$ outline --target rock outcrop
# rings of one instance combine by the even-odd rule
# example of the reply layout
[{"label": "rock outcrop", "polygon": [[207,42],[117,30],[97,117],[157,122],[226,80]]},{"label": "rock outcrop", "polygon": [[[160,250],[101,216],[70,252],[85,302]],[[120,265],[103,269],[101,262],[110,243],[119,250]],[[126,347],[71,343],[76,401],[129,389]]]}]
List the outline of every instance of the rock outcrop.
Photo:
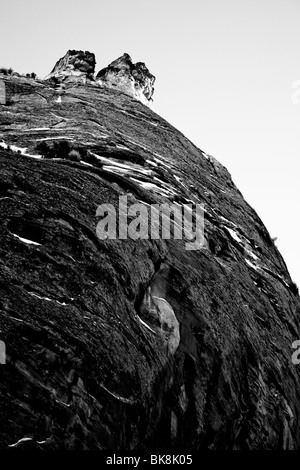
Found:
[{"label": "rock outcrop", "polygon": [[105,68],[99,71],[96,77],[94,75],[96,61],[95,60],[95,55],[87,51],[85,52],[81,51],[69,50],[56,64],[51,72],[45,79],[51,81],[56,84],[56,88],[59,96],[58,102],[62,102],[60,96],[64,94],[62,85],[79,83],[86,84],[87,81],[98,86],[106,88],[111,88],[122,92],[132,97],[146,105],[150,105],[153,101],[152,98],[154,91],[154,87],[155,77],[149,71],[144,63],[140,62],[133,64],[130,56],[126,53],[114,61]]},{"label": "rock outcrop", "polygon": [[56,79],[63,79],[73,77],[79,78],[82,80],[87,79],[92,79],[94,75],[96,62],[94,54],[88,51],[83,51],[69,50],[65,55],[65,56],[59,59],[51,72],[45,79],[53,78]]},{"label": "rock outcrop", "polygon": [[105,68],[98,72],[96,79],[97,83],[104,87],[115,88],[130,96],[131,96],[145,104],[151,103],[154,90],[155,77],[148,70],[144,63],[140,62],[133,64],[130,56],[126,52],[120,57],[112,62]]},{"label": "rock outcrop", "polygon": [[[67,82],[63,94],[59,95],[52,82],[15,77],[5,77],[6,103],[0,106],[0,339],[6,350],[6,363],[0,365],[0,448],[142,450],[162,453],[166,448],[176,453],[209,449],[300,449],[300,367],[292,363],[292,342],[300,338],[300,301],[284,261],[262,222],[235,186],[228,171],[217,161],[198,148],[155,112],[128,96],[125,84],[132,82],[130,76],[148,86],[147,99],[151,97],[153,83],[142,66],[132,67],[127,56],[110,69],[101,73],[99,79],[116,77],[125,87],[100,87],[91,82]],[[97,235],[98,209],[101,204],[112,204],[119,216],[119,201],[126,196],[129,204],[138,203],[148,209],[152,204],[173,203],[179,208],[184,204],[203,204],[205,215],[204,244],[201,249],[188,251],[184,239],[100,239]],[[87,73],[93,69],[83,64],[71,70]]]}]

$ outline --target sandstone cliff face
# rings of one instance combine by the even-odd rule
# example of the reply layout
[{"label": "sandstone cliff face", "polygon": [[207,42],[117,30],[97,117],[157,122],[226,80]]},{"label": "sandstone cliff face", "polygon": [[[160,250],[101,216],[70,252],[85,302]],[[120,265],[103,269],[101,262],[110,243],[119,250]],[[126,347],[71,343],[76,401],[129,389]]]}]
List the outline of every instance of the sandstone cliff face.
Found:
[{"label": "sandstone cliff face", "polygon": [[[67,83],[60,103],[52,83],[15,77],[4,77],[7,104],[0,106],[0,238],[0,340],[6,343],[7,363],[0,366],[0,447],[47,449],[118,449],[191,451],[205,449],[287,449],[300,447],[299,418],[300,401],[299,370],[291,361],[292,342],[299,338],[300,305],[284,261],[255,211],[247,204],[222,165],[196,147],[177,130],[148,108],[118,89],[99,87],[92,84]],[[147,239],[143,240],[100,240],[96,233],[98,219],[95,213],[100,204],[111,203],[117,208],[120,195],[143,205],[166,202],[203,204],[205,209],[205,246],[200,250],[186,251],[184,240]],[[145,71],[141,65],[132,71],[127,57],[121,60],[122,76],[125,62],[136,78]],[[99,75],[108,78],[112,72],[108,70]]]}]

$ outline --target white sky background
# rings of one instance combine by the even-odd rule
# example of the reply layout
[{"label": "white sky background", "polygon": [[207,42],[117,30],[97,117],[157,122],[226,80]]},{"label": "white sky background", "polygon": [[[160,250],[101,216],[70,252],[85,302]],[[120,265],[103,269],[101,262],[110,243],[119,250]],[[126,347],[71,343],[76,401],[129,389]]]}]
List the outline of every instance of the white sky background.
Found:
[{"label": "white sky background", "polygon": [[70,49],[87,50],[96,53],[96,72],[127,51],[134,61],[143,61],[156,77],[154,100],[154,109],[203,150],[215,157],[228,168],[235,182],[247,201],[258,213],[273,238],[278,236],[277,245],[283,256],[293,279],[300,287],[299,202],[300,145],[299,134],[300,105],[292,102],[292,83],[300,79],[300,0],[148,0],[54,0],[50,2],[41,0],[10,0],[1,2],[0,53],[0,66],[11,67],[20,73],[35,72],[40,78],[49,73],[58,59]]}]

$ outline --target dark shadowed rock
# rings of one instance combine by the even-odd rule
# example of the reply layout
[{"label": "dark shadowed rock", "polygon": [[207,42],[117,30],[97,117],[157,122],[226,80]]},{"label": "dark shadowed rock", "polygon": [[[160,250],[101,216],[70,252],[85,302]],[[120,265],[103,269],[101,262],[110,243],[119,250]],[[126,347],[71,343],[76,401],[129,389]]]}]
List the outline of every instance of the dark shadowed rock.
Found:
[{"label": "dark shadowed rock", "polygon": [[[262,222],[233,183],[229,173],[221,164],[195,146],[177,130],[146,106],[128,96],[126,84],[140,83],[138,90],[142,93],[149,87],[148,100],[154,80],[143,64],[132,65],[130,57],[125,54],[97,76],[109,87],[67,83],[60,99],[51,82],[15,77],[4,77],[8,102],[0,108],[0,340],[6,343],[6,365],[0,365],[0,448],[149,450],[158,452],[168,448],[177,453],[205,449],[300,449],[299,421],[300,401],[299,367],[292,363],[292,341],[299,339],[300,313],[299,299],[283,259]],[[138,202],[147,208],[153,203],[202,204],[205,210],[205,243],[201,250],[186,251],[185,240],[141,239],[100,240],[96,233],[99,221],[96,212],[100,204],[113,204],[119,216],[119,196],[127,196],[129,204]],[[66,60],[61,59],[52,73],[67,70],[89,73],[93,68],[86,59],[70,52]],[[114,78],[118,86],[111,88]]]},{"label": "dark shadowed rock", "polygon": [[140,62],[133,64],[130,56],[126,52],[124,54],[99,72],[96,77],[97,83],[104,87],[115,88],[139,100],[144,104],[148,104],[152,101],[152,97],[154,92],[154,86],[155,78],[149,71],[144,63]]}]

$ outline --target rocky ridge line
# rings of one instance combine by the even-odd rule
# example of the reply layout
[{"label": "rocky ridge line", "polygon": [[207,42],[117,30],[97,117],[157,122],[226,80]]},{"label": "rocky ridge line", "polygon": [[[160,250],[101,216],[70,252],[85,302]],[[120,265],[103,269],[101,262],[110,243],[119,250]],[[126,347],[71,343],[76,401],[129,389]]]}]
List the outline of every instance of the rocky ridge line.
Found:
[{"label": "rocky ridge line", "polygon": [[95,55],[87,51],[81,51],[69,50],[64,56],[58,60],[50,74],[45,77],[45,80],[52,80],[57,84],[78,83],[89,83],[97,86],[116,89],[130,96],[148,106],[152,101],[154,90],[155,77],[151,74],[146,66],[144,62],[133,63],[129,54],[125,53],[120,57],[112,62],[106,67],[98,72],[96,76],[94,75],[96,62]]}]

